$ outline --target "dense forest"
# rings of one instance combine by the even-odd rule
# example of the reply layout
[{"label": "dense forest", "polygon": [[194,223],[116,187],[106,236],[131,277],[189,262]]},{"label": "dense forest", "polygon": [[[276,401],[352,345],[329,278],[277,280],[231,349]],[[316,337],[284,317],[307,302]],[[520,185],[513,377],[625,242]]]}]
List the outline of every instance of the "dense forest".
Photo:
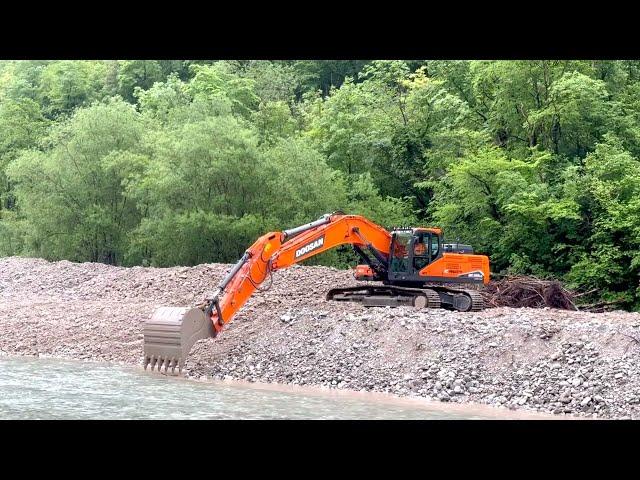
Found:
[{"label": "dense forest", "polygon": [[[384,225],[441,225],[447,238],[472,244],[478,252],[489,254],[495,273],[520,273],[557,278],[599,300],[618,301],[627,308],[640,308],[640,61],[149,61],[0,61],[0,253],[126,265],[191,265],[206,262],[234,262],[260,233],[297,226],[334,210],[363,214]],[[348,251],[336,250],[317,257],[314,262],[344,267],[351,258]]]}]

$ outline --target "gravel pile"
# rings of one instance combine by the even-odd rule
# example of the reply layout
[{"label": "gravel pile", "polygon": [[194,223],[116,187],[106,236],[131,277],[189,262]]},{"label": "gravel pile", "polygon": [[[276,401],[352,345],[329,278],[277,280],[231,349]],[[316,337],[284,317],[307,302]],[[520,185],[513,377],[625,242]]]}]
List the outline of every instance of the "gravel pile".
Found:
[{"label": "gravel pile", "polygon": [[[357,304],[326,302],[325,293],[331,287],[357,285],[350,272],[323,267],[295,267],[275,273],[271,290],[256,293],[217,339],[204,340],[195,345],[186,366],[188,376],[321,386],[426,397],[447,402],[475,402],[516,409],[523,409],[600,418],[640,418],[640,314],[624,312],[589,313],[561,310],[499,307],[475,313],[465,313],[405,308],[364,308]],[[170,268],[122,268],[90,263],[52,262],[12,257],[0,259],[0,353],[15,355],[38,355],[142,365],[142,324],[158,305],[194,305],[213,289],[231,266],[217,264]]]}]

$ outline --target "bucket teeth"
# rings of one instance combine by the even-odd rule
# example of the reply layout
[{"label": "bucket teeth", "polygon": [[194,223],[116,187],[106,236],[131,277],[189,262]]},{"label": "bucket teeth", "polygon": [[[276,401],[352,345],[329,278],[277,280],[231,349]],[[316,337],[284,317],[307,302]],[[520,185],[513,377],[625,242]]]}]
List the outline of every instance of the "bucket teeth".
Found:
[{"label": "bucket teeth", "polygon": [[143,335],[144,339],[144,360],[143,364],[145,369],[150,365],[152,372],[157,364],[160,373],[175,375],[176,365],[178,368],[178,374],[181,374],[188,355],[192,347],[198,340],[214,336],[214,329],[211,321],[200,308],[159,307],[144,325]]},{"label": "bucket teeth", "polygon": [[164,374],[168,374],[171,361],[171,360],[172,359],[160,357],[157,363],[157,371],[160,373]]}]

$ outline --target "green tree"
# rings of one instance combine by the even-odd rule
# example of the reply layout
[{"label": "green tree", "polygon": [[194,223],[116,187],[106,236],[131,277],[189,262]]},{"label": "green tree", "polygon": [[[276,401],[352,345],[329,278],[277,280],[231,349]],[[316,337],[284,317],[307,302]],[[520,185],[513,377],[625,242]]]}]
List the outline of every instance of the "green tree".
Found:
[{"label": "green tree", "polygon": [[254,61],[232,62],[223,62],[229,66],[229,71],[242,77],[252,80],[253,84],[253,89],[262,102],[284,102],[292,106],[301,89],[300,76],[292,62],[260,60],[252,60]]},{"label": "green tree", "polygon": [[189,84],[190,93],[196,98],[200,97],[207,100],[214,100],[223,98],[231,102],[233,112],[244,117],[248,117],[251,113],[257,109],[259,102],[259,97],[256,95],[254,87],[255,83],[252,79],[239,76],[231,72],[228,66],[221,63],[217,63],[212,65],[193,65],[191,69],[194,75]]},{"label": "green tree", "polygon": [[29,98],[24,98],[18,101],[8,99],[0,102],[0,218],[2,218],[3,210],[14,208],[14,199],[11,184],[5,174],[6,167],[18,154],[21,150],[35,146],[44,133],[48,123],[42,114],[40,105]]},{"label": "green tree", "polygon": [[301,138],[292,138],[281,141],[264,151],[263,156],[266,168],[263,187],[260,192],[267,211],[279,222],[279,229],[290,228],[305,223],[325,213],[345,209],[347,205],[346,186],[342,173],[328,167],[325,158]]},{"label": "green tree", "polygon": [[107,66],[104,62],[74,61],[56,61],[45,66],[42,71],[39,83],[39,97],[44,111],[49,118],[55,118],[62,114],[68,114],[78,107],[87,105],[100,97],[105,84]]},{"label": "green tree", "polygon": [[117,75],[118,83],[118,93],[126,100],[133,103],[135,101],[134,94],[136,87],[147,89],[151,87],[156,82],[163,81],[166,77],[159,62],[154,60],[129,60],[120,62],[119,63]]},{"label": "green tree", "polygon": [[610,108],[607,104],[608,93],[604,82],[600,80],[595,80],[579,72],[574,71],[563,74],[549,89],[549,105],[531,114],[530,117],[532,128],[540,132],[545,140],[545,146],[557,153],[562,153],[584,157],[601,137],[611,123],[609,117]]},{"label": "green tree", "polygon": [[364,60],[302,60],[293,62],[293,66],[300,80],[301,89],[300,94],[306,91],[320,90],[326,96],[332,88],[340,87],[347,78],[356,78],[357,75],[369,61]]},{"label": "green tree", "polygon": [[[159,265],[201,263],[205,261],[234,261],[239,251],[247,246],[259,228],[248,228],[253,223],[245,219],[242,224],[246,227],[243,231],[234,230],[238,236],[235,241],[224,241],[228,232],[222,232],[225,224],[230,228],[233,222],[253,214],[268,217],[268,211],[262,201],[265,165],[261,162],[257,144],[257,134],[230,115],[205,118],[180,125],[171,125],[150,135],[143,145],[151,159],[144,172],[128,186],[128,190],[135,199],[145,218],[135,233],[128,257],[133,264],[145,261]],[[175,243],[176,238],[184,239],[182,243]],[[195,243],[203,246],[192,249]]]},{"label": "green tree", "polygon": [[583,239],[579,257],[572,266],[567,278],[576,285],[586,290],[599,289],[599,294],[606,294],[610,298],[623,298],[627,305],[640,306],[640,295],[637,289],[640,272],[640,161],[625,150],[620,140],[612,135],[605,135],[604,142],[597,145],[594,151],[587,156],[584,168],[584,174],[580,180],[579,187],[573,191],[575,201],[580,204],[583,223]]},{"label": "green tree", "polygon": [[543,274],[547,272],[562,273],[563,265],[567,265],[568,250],[563,247],[576,229],[579,218],[577,203],[548,185],[544,180],[545,165],[551,160],[550,154],[533,151],[531,156],[525,160],[510,159],[499,149],[495,147],[484,149],[460,162],[451,165],[446,176],[438,186],[432,218],[436,224],[441,225],[450,236],[472,242],[478,250],[490,254],[495,271],[507,269],[512,261],[516,260],[520,270],[529,273]]},{"label": "green tree", "polygon": [[135,205],[124,192],[123,183],[126,178],[143,167],[147,159],[133,152],[142,134],[142,127],[134,108],[118,100],[103,104],[95,104],[79,111],[68,120],[55,127],[46,141],[48,145],[44,150],[27,150],[9,165],[7,172],[9,179],[15,183],[15,193],[20,213],[27,222],[24,253],[52,259],[68,259],[76,261],[90,261],[116,264],[121,263],[128,233],[138,224],[139,214]]},{"label": "green tree", "polygon": [[289,137],[298,131],[298,125],[290,110],[289,106],[282,101],[261,103],[257,111],[253,113],[251,117],[252,123],[256,126],[260,133],[261,142],[272,144],[280,139]]}]

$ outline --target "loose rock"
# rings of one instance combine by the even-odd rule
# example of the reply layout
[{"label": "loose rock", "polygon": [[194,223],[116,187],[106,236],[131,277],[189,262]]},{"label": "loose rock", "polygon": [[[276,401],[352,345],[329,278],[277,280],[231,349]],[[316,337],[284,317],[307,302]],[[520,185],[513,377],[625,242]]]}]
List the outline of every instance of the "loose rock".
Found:
[{"label": "loose rock", "polygon": [[[358,285],[351,272],[328,268],[297,266],[274,273],[272,289],[256,293],[217,339],[202,340],[195,345],[185,366],[189,377],[201,377],[322,386],[418,396],[449,402],[471,402],[595,418],[640,418],[640,346],[636,341],[640,314],[618,311],[592,313],[567,310],[499,307],[471,313],[409,308],[366,308],[358,304],[327,302],[324,295],[332,287]],[[37,258],[0,258],[0,354],[101,360],[141,365],[143,323],[158,306],[193,306],[213,291],[232,265],[216,264],[168,268],[125,268],[93,263],[49,262]]]}]

